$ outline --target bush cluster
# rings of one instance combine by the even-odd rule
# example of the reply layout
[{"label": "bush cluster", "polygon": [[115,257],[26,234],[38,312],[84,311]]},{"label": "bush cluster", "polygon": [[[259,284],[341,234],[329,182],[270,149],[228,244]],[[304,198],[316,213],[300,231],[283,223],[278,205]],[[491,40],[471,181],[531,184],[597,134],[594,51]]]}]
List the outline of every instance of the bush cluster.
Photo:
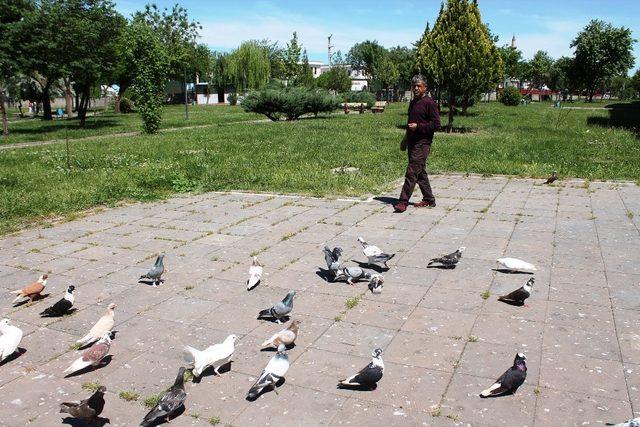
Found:
[{"label": "bush cluster", "polygon": [[343,102],[354,103],[367,103],[367,108],[371,108],[376,102],[376,98],[374,94],[370,92],[366,91],[353,91],[342,94]]},{"label": "bush cluster", "polygon": [[238,100],[238,96],[237,93],[230,93],[227,98],[228,101],[230,105],[234,106],[236,105]]},{"label": "bush cluster", "polygon": [[125,114],[132,113],[134,110],[134,106],[132,101],[128,98],[122,97],[120,100],[120,112]]},{"label": "bush cluster", "polygon": [[242,100],[241,104],[245,111],[263,114],[271,120],[276,121],[283,117],[289,120],[295,120],[305,114],[312,113],[317,116],[320,113],[333,111],[339,108],[340,104],[339,100],[332,96],[327,92],[323,90],[312,90],[301,87],[292,87],[285,89],[276,89],[268,88],[256,91],[250,93]]},{"label": "bush cluster", "polygon": [[517,88],[512,86],[505,89],[501,95],[500,100],[504,105],[511,106],[515,106],[519,105],[522,98],[522,96],[520,92]]}]

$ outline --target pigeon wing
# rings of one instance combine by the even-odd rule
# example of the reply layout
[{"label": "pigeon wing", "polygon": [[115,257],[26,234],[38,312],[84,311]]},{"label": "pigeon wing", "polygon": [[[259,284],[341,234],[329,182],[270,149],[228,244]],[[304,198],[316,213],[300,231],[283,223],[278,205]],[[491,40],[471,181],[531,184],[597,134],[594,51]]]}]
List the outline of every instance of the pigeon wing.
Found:
[{"label": "pigeon wing", "polygon": [[383,375],[383,371],[382,367],[374,365],[372,362],[356,374],[352,376],[345,380],[342,380],[341,383],[345,385],[366,386],[371,386],[377,383],[381,379]]},{"label": "pigeon wing", "polygon": [[280,316],[284,316],[290,312],[291,311],[291,307],[286,305],[282,302],[280,302],[273,306],[272,310],[276,315]]},{"label": "pigeon wing", "polygon": [[334,261],[335,261],[333,253],[329,248],[325,246],[325,248],[323,249],[326,265],[327,263],[327,268],[331,269],[331,266]]},{"label": "pigeon wing", "polygon": [[530,295],[530,293],[525,290],[524,287],[520,287],[520,288],[513,291],[507,295],[499,297],[500,300],[505,301],[522,302],[527,299]]},{"label": "pigeon wing", "polygon": [[370,246],[366,246],[363,250],[364,255],[368,257],[375,257],[380,255],[383,254],[382,250],[376,246],[372,245],[368,245]]},{"label": "pigeon wing", "polygon": [[86,362],[90,362],[94,365],[98,364],[108,353],[110,348],[109,344],[105,342],[102,342],[95,344],[84,352],[82,359]]}]

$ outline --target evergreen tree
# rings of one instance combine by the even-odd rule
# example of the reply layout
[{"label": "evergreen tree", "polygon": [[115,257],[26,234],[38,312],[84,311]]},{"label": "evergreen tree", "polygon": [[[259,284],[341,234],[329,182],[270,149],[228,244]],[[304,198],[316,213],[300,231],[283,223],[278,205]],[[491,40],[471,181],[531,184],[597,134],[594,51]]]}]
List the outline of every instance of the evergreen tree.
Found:
[{"label": "evergreen tree", "polygon": [[292,81],[298,77],[301,72],[300,59],[302,49],[298,42],[297,34],[294,30],[292,38],[284,51],[283,59],[284,65],[284,76],[286,81]]},{"label": "evergreen tree", "polygon": [[502,60],[486,26],[482,23],[480,14],[476,1],[462,0],[449,0],[442,8],[433,28],[423,39],[419,49],[419,59],[420,67],[430,79],[429,83],[440,87],[447,92],[449,105],[448,128],[452,126],[456,101],[456,97],[470,98],[490,89],[502,79]]},{"label": "evergreen tree", "polygon": [[389,89],[396,85],[397,85],[400,75],[398,68],[394,62],[387,56],[380,60],[376,70],[377,79],[386,93],[388,101],[388,93]]},{"label": "evergreen tree", "polygon": [[305,49],[302,56],[302,64],[299,69],[299,74],[294,77],[294,84],[297,86],[301,86],[309,88],[315,87],[315,81],[309,62],[307,54],[306,49]]}]

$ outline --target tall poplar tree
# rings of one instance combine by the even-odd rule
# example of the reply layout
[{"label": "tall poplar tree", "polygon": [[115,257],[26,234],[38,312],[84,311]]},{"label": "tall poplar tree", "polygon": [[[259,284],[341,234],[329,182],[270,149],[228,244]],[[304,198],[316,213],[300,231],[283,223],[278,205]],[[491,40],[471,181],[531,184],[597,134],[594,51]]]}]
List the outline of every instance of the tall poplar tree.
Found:
[{"label": "tall poplar tree", "polygon": [[284,76],[286,81],[291,82],[299,76],[302,70],[300,63],[302,49],[298,42],[297,34],[294,30],[292,38],[284,51],[283,59],[284,65]]},{"label": "tall poplar tree", "polygon": [[449,0],[442,8],[432,30],[424,36],[419,49],[418,59],[420,67],[433,81],[429,83],[440,87],[447,92],[449,106],[448,125],[451,129],[456,103],[456,97],[468,98],[489,90],[502,79],[502,60],[486,25],[482,21],[476,0]]}]

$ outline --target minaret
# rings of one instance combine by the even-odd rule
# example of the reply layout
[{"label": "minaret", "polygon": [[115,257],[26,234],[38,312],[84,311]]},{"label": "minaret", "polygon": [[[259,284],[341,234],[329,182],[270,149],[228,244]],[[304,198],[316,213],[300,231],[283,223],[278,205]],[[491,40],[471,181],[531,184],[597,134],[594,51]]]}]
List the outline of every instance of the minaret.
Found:
[{"label": "minaret", "polygon": [[516,40],[515,35],[514,33],[512,39],[511,44],[511,48],[514,49],[516,48]]}]

